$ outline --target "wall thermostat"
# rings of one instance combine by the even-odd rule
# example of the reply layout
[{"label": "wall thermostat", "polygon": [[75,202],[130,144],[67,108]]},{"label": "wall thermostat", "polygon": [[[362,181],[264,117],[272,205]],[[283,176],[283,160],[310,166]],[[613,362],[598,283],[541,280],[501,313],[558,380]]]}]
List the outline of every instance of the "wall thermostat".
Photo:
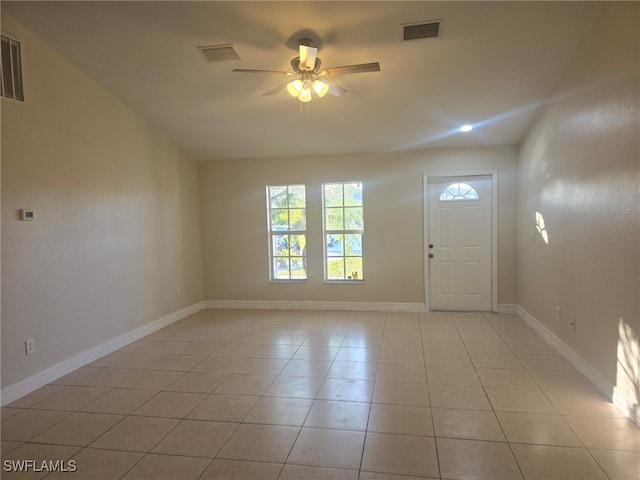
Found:
[{"label": "wall thermostat", "polygon": [[20,209],[20,220],[26,221],[30,221],[35,219],[35,211],[32,209]]}]

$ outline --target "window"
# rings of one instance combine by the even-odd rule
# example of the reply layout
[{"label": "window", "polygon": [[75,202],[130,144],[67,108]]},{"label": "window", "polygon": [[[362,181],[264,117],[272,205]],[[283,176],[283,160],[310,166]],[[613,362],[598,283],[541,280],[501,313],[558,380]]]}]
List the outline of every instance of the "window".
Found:
[{"label": "window", "polygon": [[475,189],[471,186],[465,183],[452,183],[443,191],[439,199],[441,201],[449,201],[472,200],[478,200],[479,198],[477,193]]},{"label": "window", "polygon": [[325,267],[325,281],[362,281],[364,277],[363,272],[363,238],[364,230],[363,213],[362,182],[347,182],[323,184],[324,251]]},{"label": "window", "polygon": [[1,44],[1,59],[0,66],[2,79],[0,82],[0,95],[7,98],[24,101],[24,97],[21,66],[21,46],[19,42],[4,35],[0,36]]},{"label": "window", "polygon": [[267,186],[267,195],[270,263],[270,275],[272,280],[303,280],[307,279],[306,266],[306,201],[304,185],[285,185],[283,186]]}]

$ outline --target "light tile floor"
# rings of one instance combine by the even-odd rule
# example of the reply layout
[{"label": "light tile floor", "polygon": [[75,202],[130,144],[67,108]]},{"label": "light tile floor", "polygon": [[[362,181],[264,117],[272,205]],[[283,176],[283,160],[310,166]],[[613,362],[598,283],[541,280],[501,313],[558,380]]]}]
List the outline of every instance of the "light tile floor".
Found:
[{"label": "light tile floor", "polygon": [[[205,310],[106,356],[2,408],[2,478],[199,480],[220,479],[293,480],[341,479],[379,480],[442,479],[637,480],[640,476],[640,430],[611,405],[576,370],[515,316],[484,314],[425,314],[368,312],[280,311],[237,311]],[[6,461],[29,459],[41,468],[43,460],[75,461],[76,472],[8,472]]]}]

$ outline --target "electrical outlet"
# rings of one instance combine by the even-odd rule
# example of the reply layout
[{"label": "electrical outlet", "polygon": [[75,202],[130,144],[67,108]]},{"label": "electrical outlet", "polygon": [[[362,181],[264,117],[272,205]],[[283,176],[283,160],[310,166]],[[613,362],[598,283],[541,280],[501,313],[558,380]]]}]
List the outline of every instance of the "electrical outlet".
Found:
[{"label": "electrical outlet", "polygon": [[179,287],[177,287],[176,292],[176,296],[179,297],[181,296],[181,288]]},{"label": "electrical outlet", "polygon": [[25,346],[26,354],[28,355],[34,353],[35,353],[35,340],[32,338],[28,338],[30,339],[25,340]]},{"label": "electrical outlet", "polygon": [[560,322],[561,320],[561,310],[560,306],[557,306],[556,309],[556,321]]},{"label": "electrical outlet", "polygon": [[335,295],[335,289],[327,289],[326,292],[327,295]]}]

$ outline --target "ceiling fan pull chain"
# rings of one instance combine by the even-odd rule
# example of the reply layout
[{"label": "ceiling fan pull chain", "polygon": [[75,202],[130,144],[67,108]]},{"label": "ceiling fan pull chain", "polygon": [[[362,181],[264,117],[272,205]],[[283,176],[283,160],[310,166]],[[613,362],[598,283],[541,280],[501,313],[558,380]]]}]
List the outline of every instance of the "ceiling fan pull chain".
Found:
[{"label": "ceiling fan pull chain", "polygon": [[[305,102],[299,101],[300,109],[300,113],[305,113],[305,117],[309,117],[309,102]],[[306,113],[304,109],[304,108],[306,105]]]}]

